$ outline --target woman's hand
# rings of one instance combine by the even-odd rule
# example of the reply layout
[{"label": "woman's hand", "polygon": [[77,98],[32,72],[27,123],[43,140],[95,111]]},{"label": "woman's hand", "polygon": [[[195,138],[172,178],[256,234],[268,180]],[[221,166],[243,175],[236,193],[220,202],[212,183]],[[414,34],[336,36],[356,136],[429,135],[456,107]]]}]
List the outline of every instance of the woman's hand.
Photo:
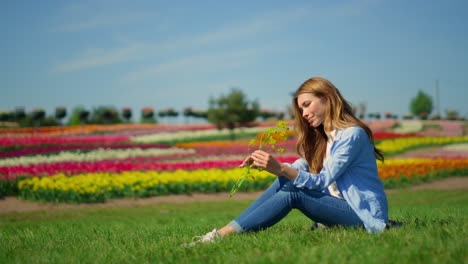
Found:
[{"label": "woman's hand", "polygon": [[281,164],[267,152],[259,150],[258,150],[254,152],[243,161],[239,166],[240,168],[244,167],[248,165],[252,167],[250,168],[263,169],[268,171],[271,173],[275,174],[274,171],[279,171],[281,168]]},{"label": "woman's hand", "polygon": [[279,176],[283,176],[287,178],[292,181],[296,179],[298,172],[297,170],[277,161],[272,155],[264,151],[257,150],[244,160],[242,164],[239,165],[241,168],[249,164],[253,168],[259,168],[264,169],[269,172],[275,175]]},{"label": "woman's hand", "polygon": [[252,153],[250,157],[253,161],[252,166],[254,168],[260,168],[265,170],[271,173],[276,175],[280,175],[282,170],[281,163],[276,160],[271,154],[261,150],[257,150]]},{"label": "woman's hand", "polygon": [[247,165],[251,165],[253,161],[252,157],[250,156],[248,157],[237,167],[241,168],[245,167]]}]

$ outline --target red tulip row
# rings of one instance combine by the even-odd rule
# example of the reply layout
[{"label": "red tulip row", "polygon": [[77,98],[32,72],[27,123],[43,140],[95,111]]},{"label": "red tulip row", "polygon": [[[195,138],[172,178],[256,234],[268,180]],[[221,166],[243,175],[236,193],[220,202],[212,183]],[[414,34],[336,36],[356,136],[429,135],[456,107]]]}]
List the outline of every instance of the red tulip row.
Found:
[{"label": "red tulip row", "polygon": [[24,156],[31,155],[35,155],[53,153],[64,151],[70,151],[74,150],[83,151],[87,151],[101,148],[106,149],[121,149],[138,148],[142,149],[155,148],[169,148],[170,146],[162,144],[122,144],[118,143],[114,145],[77,145],[55,146],[51,146],[27,148],[9,151],[4,152],[0,152],[0,158],[7,158]]},{"label": "red tulip row", "polygon": [[[127,161],[115,160],[92,162],[65,162],[48,164],[48,163],[25,166],[0,167],[0,180],[15,180],[18,176],[29,177],[38,177],[54,175],[60,173],[71,176],[72,175],[87,173],[105,172],[118,173],[125,171],[169,171],[184,170],[207,169],[215,168],[226,169],[230,169],[238,166],[242,161],[241,159],[237,160],[221,160],[201,161],[197,162],[191,161],[171,162],[148,163],[140,159],[140,162],[135,163]],[[298,156],[279,156],[278,159],[281,162],[294,162]],[[135,161],[140,158],[134,158]]]},{"label": "red tulip row", "polygon": [[380,132],[375,132],[373,133],[374,137],[374,140],[378,140],[391,139],[405,137],[422,137],[423,135],[416,133],[396,133],[384,132],[378,131]]},{"label": "red tulip row", "polygon": [[48,145],[59,145],[82,144],[93,144],[106,145],[118,143],[128,142],[130,141],[128,137],[116,137],[108,135],[101,135],[103,136],[83,137],[75,137],[53,138],[0,138],[0,148],[19,146],[23,147],[27,146]]}]

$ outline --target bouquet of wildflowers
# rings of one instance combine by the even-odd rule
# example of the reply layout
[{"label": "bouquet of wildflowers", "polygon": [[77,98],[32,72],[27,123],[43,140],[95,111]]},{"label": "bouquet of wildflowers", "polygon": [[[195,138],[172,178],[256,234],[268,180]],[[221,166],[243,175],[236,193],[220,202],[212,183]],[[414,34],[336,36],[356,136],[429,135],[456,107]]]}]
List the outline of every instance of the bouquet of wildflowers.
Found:
[{"label": "bouquet of wildflowers", "polygon": [[[278,148],[275,144],[282,142],[288,139],[288,133],[289,128],[287,127],[288,123],[283,121],[278,121],[275,127],[270,127],[265,130],[265,132],[258,134],[256,138],[250,141],[248,147],[248,152],[251,153],[251,148],[255,147],[259,150],[268,151],[276,151],[280,153],[284,152],[284,148]],[[229,197],[230,198],[234,195],[246,179],[250,178],[254,180],[256,178],[251,174],[252,164],[250,163],[244,163],[245,172],[238,180],[231,190]]]}]

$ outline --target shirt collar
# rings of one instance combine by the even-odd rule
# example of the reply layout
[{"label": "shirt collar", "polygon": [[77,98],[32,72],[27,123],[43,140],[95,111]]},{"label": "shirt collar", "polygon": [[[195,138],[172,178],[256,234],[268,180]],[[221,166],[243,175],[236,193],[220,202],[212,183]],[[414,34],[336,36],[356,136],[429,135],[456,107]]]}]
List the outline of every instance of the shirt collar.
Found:
[{"label": "shirt collar", "polygon": [[329,136],[329,139],[327,140],[332,141],[336,141],[337,138],[336,135],[337,130],[335,129],[331,131],[329,135],[326,136]]}]

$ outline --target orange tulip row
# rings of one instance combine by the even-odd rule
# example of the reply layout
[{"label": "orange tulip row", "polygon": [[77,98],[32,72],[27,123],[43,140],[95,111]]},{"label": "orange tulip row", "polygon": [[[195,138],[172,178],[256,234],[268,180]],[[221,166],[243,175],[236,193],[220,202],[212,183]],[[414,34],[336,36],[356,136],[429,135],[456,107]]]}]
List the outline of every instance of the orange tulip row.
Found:
[{"label": "orange tulip row", "polygon": [[60,127],[62,126],[41,127],[35,128],[31,127],[21,128],[4,128],[0,129],[0,137],[20,138],[39,137],[53,137],[65,135],[90,134],[88,133],[99,132],[112,131],[124,129],[130,129],[134,128],[130,125],[111,125],[107,126],[99,125],[86,125],[82,126],[76,125],[78,126],[68,126]]},{"label": "orange tulip row", "polygon": [[449,172],[457,170],[467,170],[468,166],[468,159],[446,159],[424,160],[418,160],[416,159],[412,161],[407,159],[405,163],[386,164],[388,165],[382,164],[378,166],[379,176],[382,180],[393,179],[399,179],[404,177],[408,178],[415,177],[426,177],[430,176],[434,173],[440,173],[444,171]]},{"label": "orange tulip row", "polygon": [[[66,136],[88,134],[103,132],[107,132],[131,130],[154,129],[171,128],[176,127],[183,130],[192,128],[188,125],[173,126],[175,125],[151,124],[116,124],[112,125],[86,125],[82,126],[78,125],[74,126],[60,126],[42,127],[34,128],[30,127],[24,128],[0,128],[0,138],[20,138],[43,137],[49,137]],[[195,125],[192,127],[198,128],[204,127],[209,128],[214,127],[211,125]]]}]

